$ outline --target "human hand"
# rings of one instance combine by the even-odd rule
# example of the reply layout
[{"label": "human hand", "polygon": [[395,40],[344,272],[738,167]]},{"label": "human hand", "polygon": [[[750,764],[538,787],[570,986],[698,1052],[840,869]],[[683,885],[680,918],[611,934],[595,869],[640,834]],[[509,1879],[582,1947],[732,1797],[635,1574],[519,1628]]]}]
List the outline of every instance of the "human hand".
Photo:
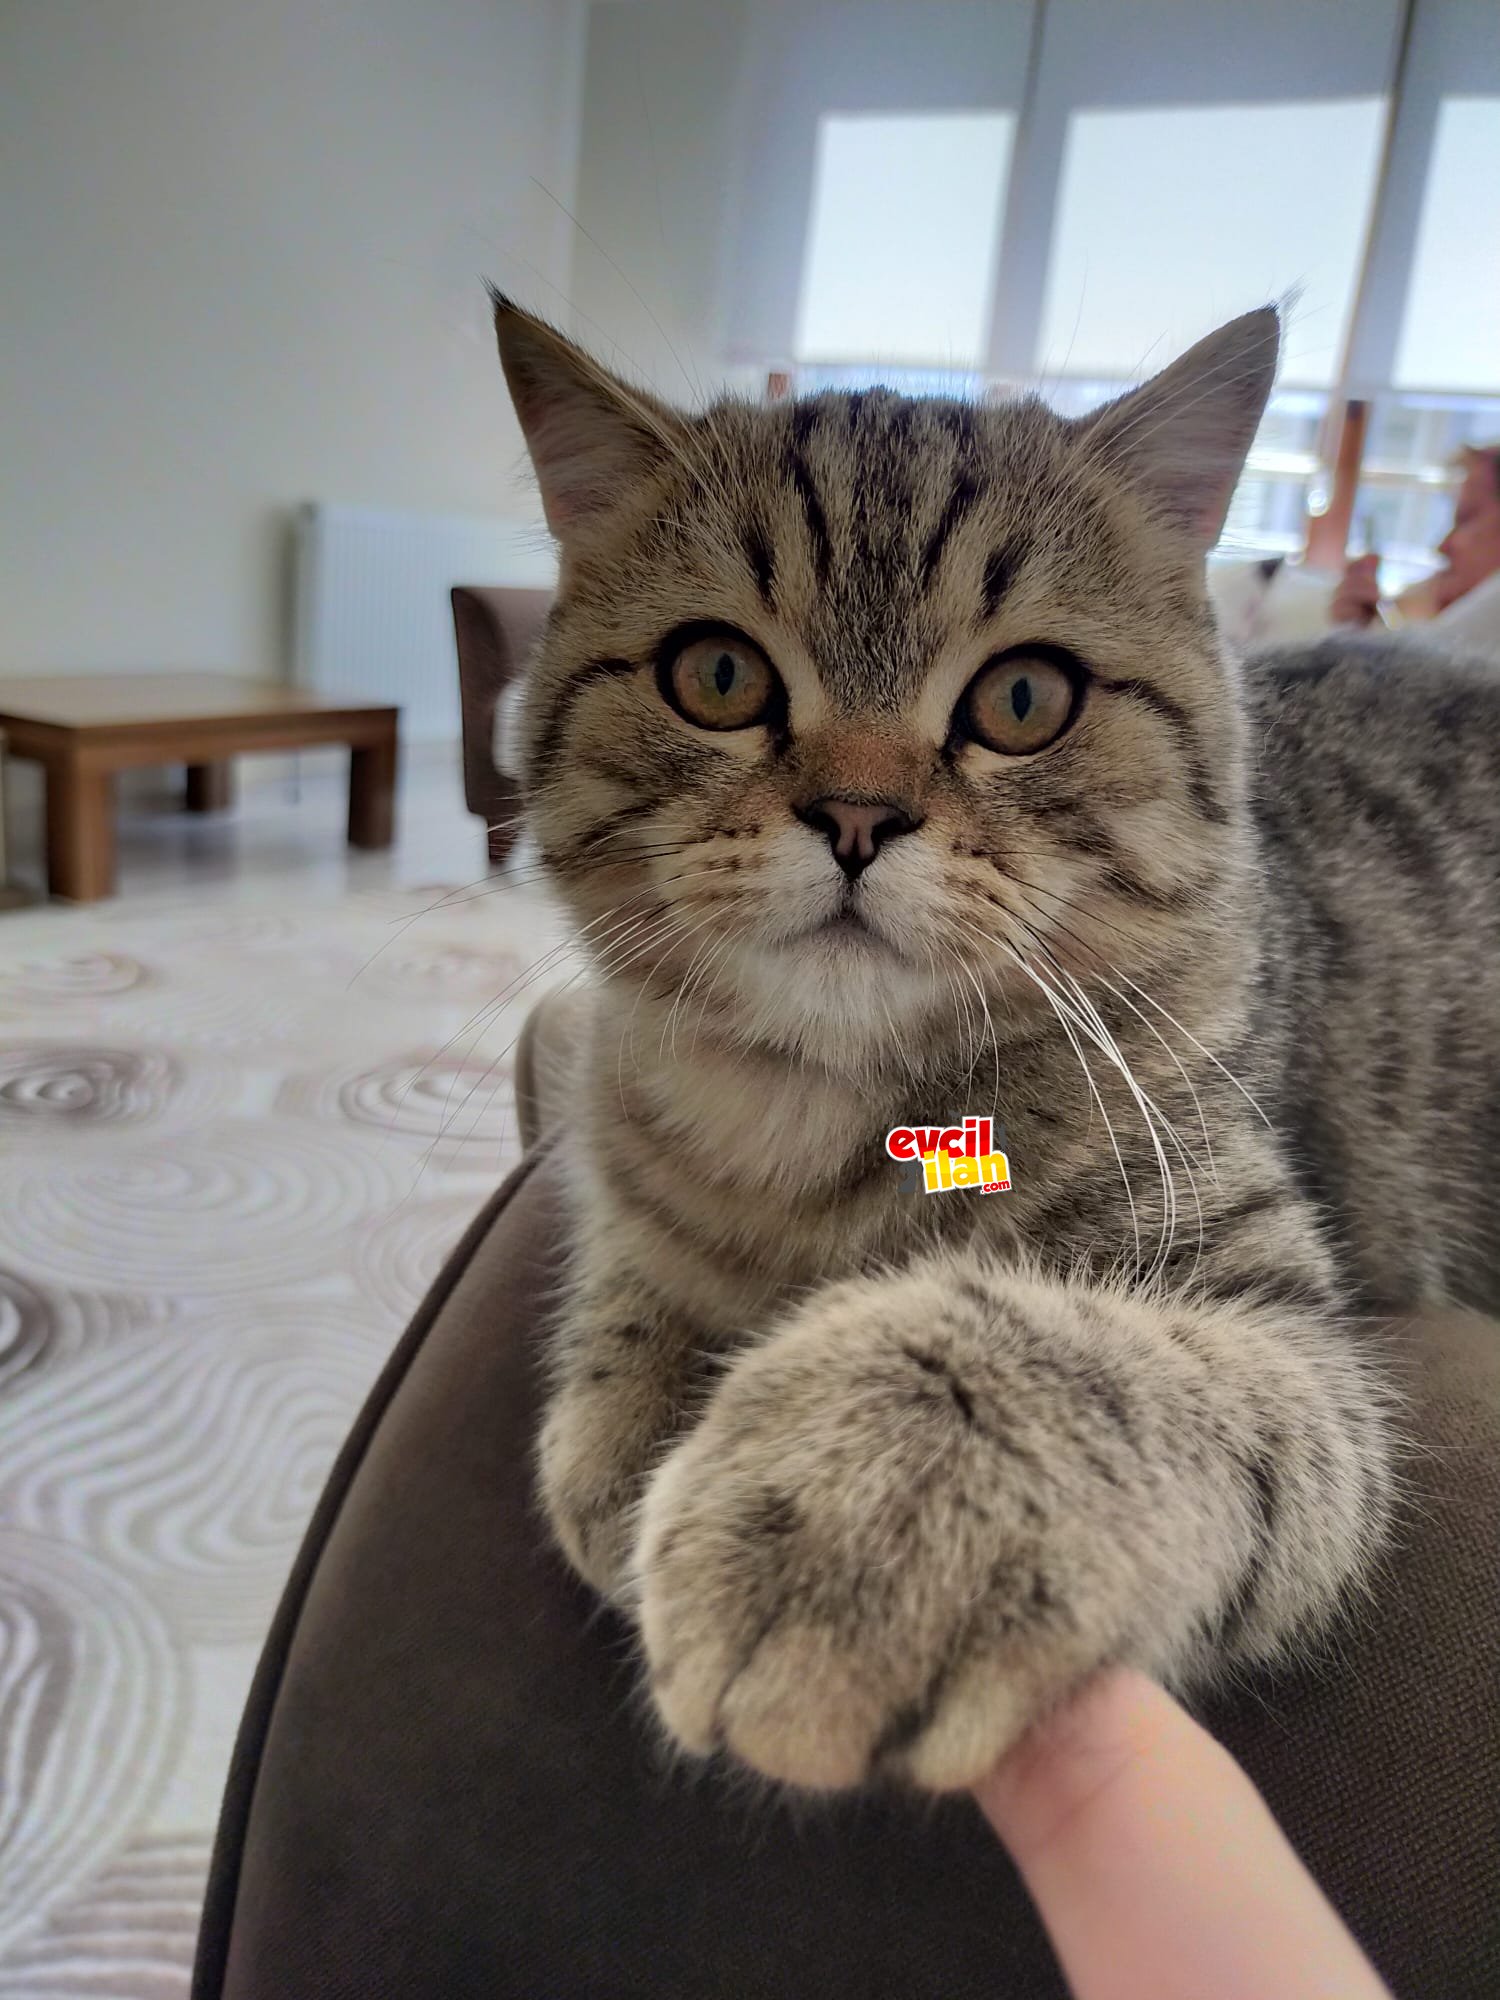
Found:
[{"label": "human hand", "polygon": [[1011,1853],[1044,1920],[1076,2000],[1323,2000],[1391,2000],[1384,1986],[1285,1838],[1252,1784],[1226,1752],[1155,1684],[1131,1670],[1112,1670],[1094,1678],[1077,1698],[1021,1743],[975,1790],[979,1805]]},{"label": "human hand", "polygon": [[1331,604],[1330,619],[1334,626],[1349,625],[1363,627],[1375,621],[1379,614],[1378,555],[1367,554],[1349,562]]}]

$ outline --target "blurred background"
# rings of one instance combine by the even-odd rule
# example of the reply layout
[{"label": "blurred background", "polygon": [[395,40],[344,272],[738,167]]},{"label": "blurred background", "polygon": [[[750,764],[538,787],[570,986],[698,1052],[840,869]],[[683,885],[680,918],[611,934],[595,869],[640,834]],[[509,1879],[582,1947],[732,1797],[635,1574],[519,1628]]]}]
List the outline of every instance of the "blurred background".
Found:
[{"label": "blurred background", "polygon": [[[1113,394],[1228,314],[1273,297],[1294,300],[1283,376],[1229,524],[1241,554],[1379,550],[1395,590],[1427,569],[1447,522],[1456,446],[1500,434],[1500,30],[1492,0],[1130,0],[425,0],[6,0],[0,11],[0,146],[8,275],[0,363],[5,673],[191,665],[254,674],[291,671],[296,636],[287,521],[303,502],[537,520],[488,329],[481,277],[489,275],[673,397],[879,378],[920,387],[1040,384],[1067,409]],[[488,582],[537,576],[533,560],[491,558]]]},{"label": "blurred background", "polygon": [[1272,298],[1292,306],[1281,378],[1226,533],[1243,554],[1341,556],[1345,540],[1380,549],[1394,590],[1426,571],[1447,524],[1456,447],[1500,434],[1500,23],[1486,0],[1344,0],[1344,4],[1064,0],[774,6],[734,0],[720,7],[625,3],[591,10],[576,213],[593,239],[573,243],[572,304],[639,356],[662,386],[733,376],[749,388],[778,371],[795,387],[881,380],[921,389],[1037,387],[1070,412],[1115,395],[1225,317]]},{"label": "blurred background", "polygon": [[1077,413],[1144,376],[1225,317],[1275,298],[1291,309],[1283,373],[1232,507],[1214,579],[1235,636],[1324,629],[1346,558],[1378,556],[1361,617],[1433,574],[1457,504],[1469,511],[1463,586],[1500,583],[1500,460],[1457,455],[1500,434],[1500,17],[1495,0],[363,0],[359,0],[0,0],[0,584],[0,1132],[0,1994],[183,1995],[217,1804],[244,1691],[307,1515],[373,1376],[467,1222],[515,1157],[511,1051],[532,998],[581,970],[516,836],[507,708],[556,572],[497,362],[483,280],[491,278],[668,398],[779,397],[835,383],[986,395],[1033,387]]}]

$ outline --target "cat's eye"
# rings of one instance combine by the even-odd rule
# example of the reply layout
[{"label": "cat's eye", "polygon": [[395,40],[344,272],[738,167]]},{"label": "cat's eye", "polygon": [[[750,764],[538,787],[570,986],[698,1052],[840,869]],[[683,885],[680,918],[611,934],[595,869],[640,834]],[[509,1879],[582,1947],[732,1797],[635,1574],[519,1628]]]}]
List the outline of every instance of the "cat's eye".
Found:
[{"label": "cat's eye", "polygon": [[1022,648],[989,662],[971,683],[960,705],[959,719],[966,733],[985,747],[1004,755],[1025,755],[1044,750],[1062,734],[1075,714],[1080,692],[1080,674],[1043,653]]},{"label": "cat's eye", "polygon": [[781,682],[760,649],[741,635],[726,629],[688,637],[665,654],[661,675],[662,693],[688,721],[702,728],[728,731],[748,728],[769,720],[781,697]]}]

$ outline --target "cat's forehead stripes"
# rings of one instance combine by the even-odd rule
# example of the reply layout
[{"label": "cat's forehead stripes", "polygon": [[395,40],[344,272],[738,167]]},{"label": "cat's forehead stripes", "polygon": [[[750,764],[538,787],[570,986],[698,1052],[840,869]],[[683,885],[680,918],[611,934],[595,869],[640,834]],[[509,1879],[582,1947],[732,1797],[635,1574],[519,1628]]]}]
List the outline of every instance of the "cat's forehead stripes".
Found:
[{"label": "cat's forehead stripes", "polygon": [[985,564],[982,592],[981,617],[986,622],[994,618],[1004,597],[1014,581],[1023,559],[1023,547],[1017,542],[1006,544],[992,551]]},{"label": "cat's forehead stripes", "polygon": [[817,424],[817,405],[811,402],[793,404],[791,415],[791,440],[787,455],[787,470],[803,516],[811,546],[814,568],[819,584],[826,586],[832,566],[833,552],[823,500],[807,461],[807,447]]},{"label": "cat's forehead stripes", "polygon": [[843,396],[827,395],[792,404],[787,422],[786,468],[810,537],[818,583],[827,585],[836,567],[869,573],[861,581],[928,594],[939,582],[943,551],[1002,470],[995,453],[985,451],[975,412],[964,405],[901,398],[888,391],[859,391]]},{"label": "cat's forehead stripes", "polygon": [[919,575],[922,589],[926,591],[932,587],[945,548],[949,539],[972,509],[981,491],[979,480],[972,471],[966,469],[959,473],[940,517],[922,552]]},{"label": "cat's forehead stripes", "polygon": [[[563,766],[574,716],[602,702],[599,684],[649,669],[664,632],[688,614],[715,616],[754,635],[793,689],[815,677],[819,702],[854,726],[864,717],[900,720],[936,744],[964,685],[991,649],[1037,639],[1073,646],[1103,682],[1110,637],[1116,642],[1115,700],[1149,710],[1170,731],[1199,813],[1217,819],[1222,811],[1196,739],[1196,702],[1174,681],[1161,685],[1153,659],[1117,649],[1122,614],[1138,622],[1146,606],[1107,509],[1088,488],[1061,421],[1035,402],[989,409],[876,391],[818,397],[768,409],[720,404],[694,421],[693,450],[675,463],[664,498],[641,518],[618,564],[576,576],[561,613],[565,656],[576,624],[601,649],[567,669],[536,704],[529,773],[533,790],[546,784]],[[1152,587],[1153,619],[1194,609],[1168,599],[1160,582]],[[640,581],[629,609],[620,602],[619,579],[627,571]],[[793,701],[793,731],[812,720],[803,699]],[[627,711],[611,696],[608,713],[624,722]],[[652,736],[657,762],[668,746]]]},{"label": "cat's forehead stripes", "polygon": [[831,695],[843,705],[889,706],[910,698],[945,630],[977,630],[993,618],[1028,557],[1023,520],[1034,481],[1008,476],[1004,446],[984,413],[959,404],[912,400],[878,390],[817,397],[769,411],[711,412],[701,434],[714,468],[685,514],[704,536],[731,547],[763,606],[806,636]]},{"label": "cat's forehead stripes", "polygon": [[773,550],[763,521],[758,515],[746,525],[744,532],[744,544],[746,556],[761,601],[769,609],[774,609],[775,560]]}]

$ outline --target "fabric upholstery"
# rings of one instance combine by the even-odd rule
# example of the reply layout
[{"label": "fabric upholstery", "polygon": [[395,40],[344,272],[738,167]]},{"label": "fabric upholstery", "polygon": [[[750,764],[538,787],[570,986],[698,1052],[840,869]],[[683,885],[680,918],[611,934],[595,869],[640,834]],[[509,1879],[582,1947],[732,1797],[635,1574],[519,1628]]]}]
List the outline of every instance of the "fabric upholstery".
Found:
[{"label": "fabric upholstery", "polygon": [[521,808],[519,789],[514,779],[497,767],[494,755],[494,722],[496,706],[504,689],[522,669],[545,621],[552,594],[545,590],[455,585],[451,592],[460,685],[463,766],[466,805],[485,822],[490,861],[503,862],[518,834]]},{"label": "fabric upholstery", "polygon": [[[859,2000],[1056,2000],[1064,1987],[1012,1870],[966,1800],[921,1806],[896,1797],[796,1807],[669,1761],[659,1748],[636,1692],[628,1633],[574,1584],[548,1546],[531,1497],[530,1450],[538,1403],[537,1337],[560,1234],[559,1165],[545,1149],[528,1160],[460,1247],[383,1377],[331,1480],[290,1584],[249,1704],[224,1809],[193,1993],[202,2000],[566,2000],[566,1996],[833,1996]],[[1403,1533],[1370,1603],[1321,1664],[1210,1706],[1206,1717],[1245,1765],[1402,2000],[1494,2000],[1500,1972],[1500,1328],[1456,1313],[1394,1329],[1417,1438]]]}]

